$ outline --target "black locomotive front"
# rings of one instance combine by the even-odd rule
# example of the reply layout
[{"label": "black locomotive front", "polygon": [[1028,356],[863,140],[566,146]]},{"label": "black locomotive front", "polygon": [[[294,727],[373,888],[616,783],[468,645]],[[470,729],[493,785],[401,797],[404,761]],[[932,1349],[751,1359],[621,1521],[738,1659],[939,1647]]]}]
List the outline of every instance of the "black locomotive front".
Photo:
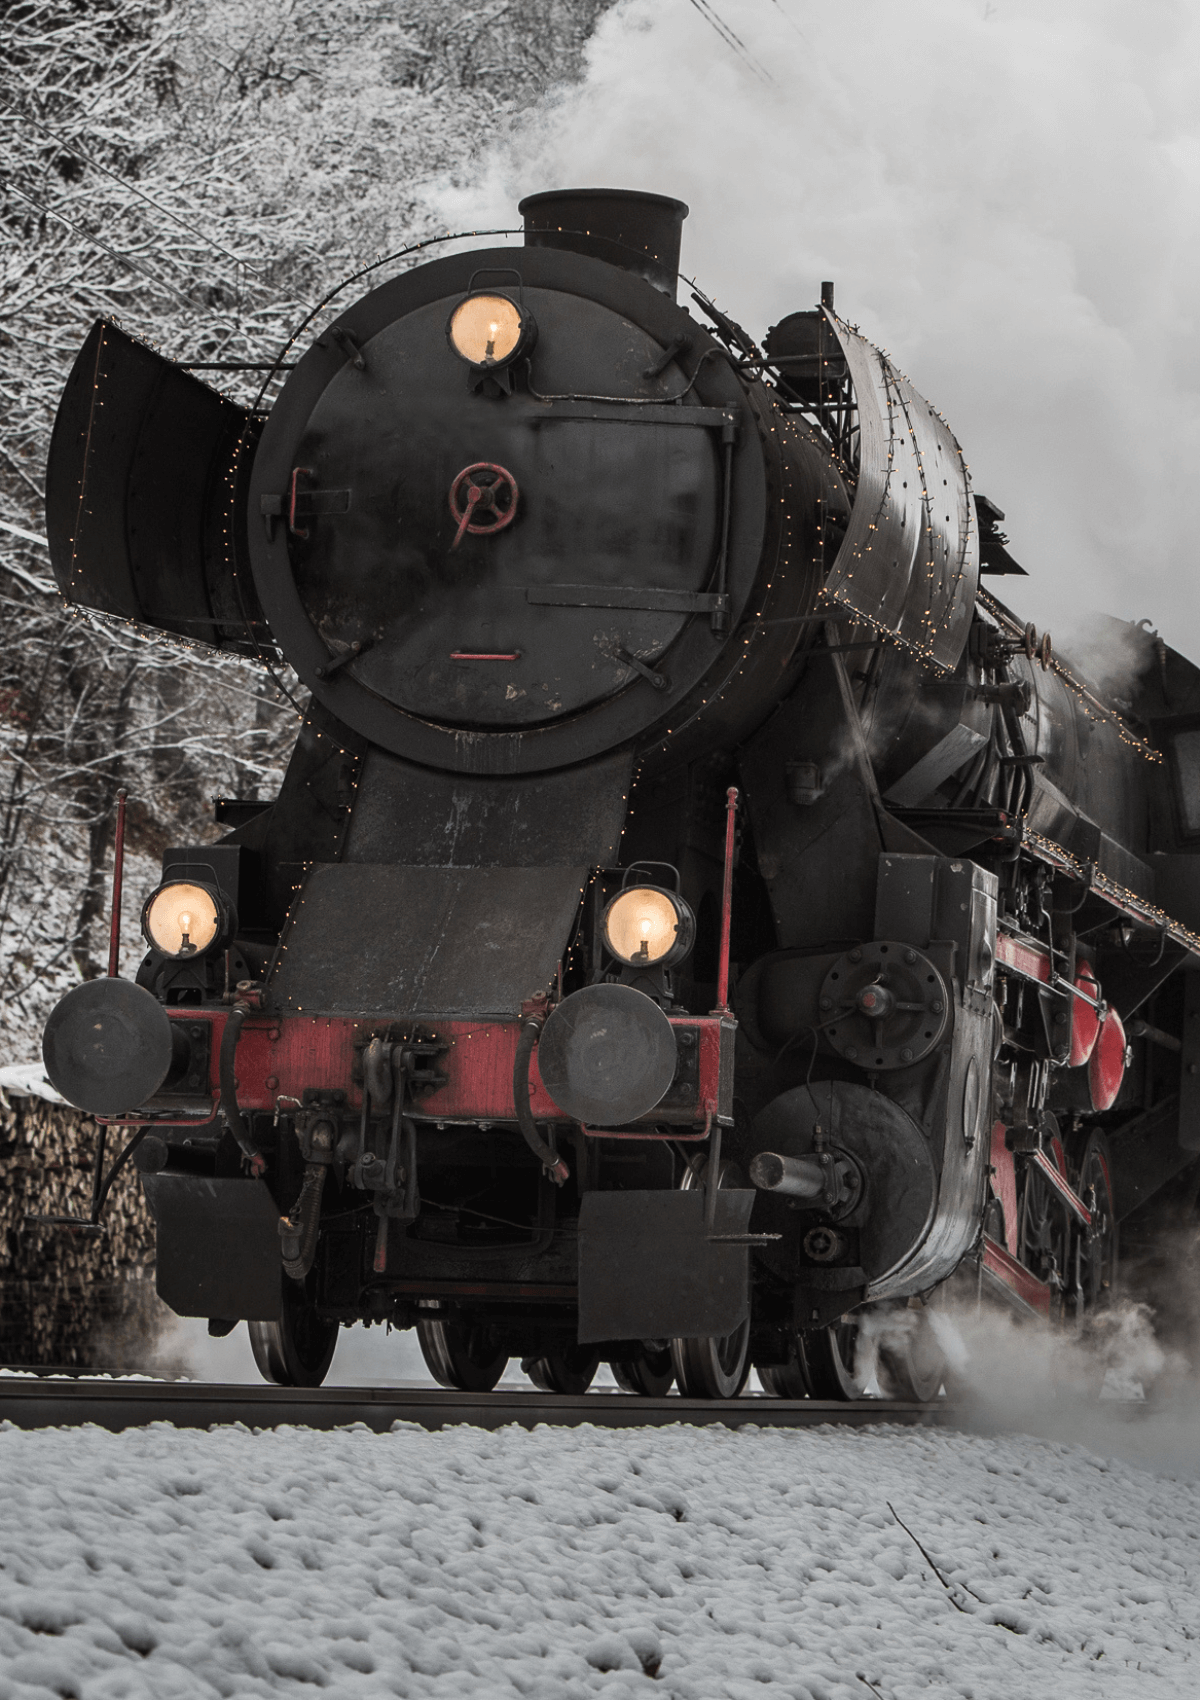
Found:
[{"label": "black locomotive front", "polygon": [[[777,1390],[850,1388],[845,1319],[869,1301],[899,1308],[949,1278],[973,1249],[994,1187],[999,1045],[1028,1015],[1004,1025],[1006,893],[1029,863],[1020,823],[1064,857],[1077,811],[1040,762],[1077,794],[1086,779],[1060,772],[1076,700],[1002,613],[978,611],[979,525],[960,451],[940,417],[829,305],[782,321],[762,349],[698,295],[703,323],[675,300],[682,204],[656,196],[578,190],[526,200],[525,247],[463,252],[400,272],[332,321],[297,361],[268,416],[238,409],[104,321],[91,333],[63,399],[49,466],[48,524],[60,587],[84,605],[244,655],[285,658],[312,695],[282,789],[213,844],[172,849],[142,917],[149,950],[137,982],[96,981],[67,995],[47,1025],[46,1067],[72,1103],[143,1129],[136,1154],[158,1227],[158,1290],[175,1309],[223,1327],[248,1318],[263,1372],[281,1381],[320,1381],[344,1321],[416,1326],[432,1373],[449,1386],[491,1387],[512,1355],[545,1387],[582,1389],[604,1358],[630,1389],[728,1396],[756,1362]],[[1098,704],[1094,862],[1132,861],[1146,783],[1125,729]],[[1051,941],[1047,965],[1024,966],[1049,996],[1064,975]],[[901,1352],[900,1383],[913,1392],[934,1381]],[[1049,1102],[1050,1067],[1033,1082],[1033,1127]]]}]

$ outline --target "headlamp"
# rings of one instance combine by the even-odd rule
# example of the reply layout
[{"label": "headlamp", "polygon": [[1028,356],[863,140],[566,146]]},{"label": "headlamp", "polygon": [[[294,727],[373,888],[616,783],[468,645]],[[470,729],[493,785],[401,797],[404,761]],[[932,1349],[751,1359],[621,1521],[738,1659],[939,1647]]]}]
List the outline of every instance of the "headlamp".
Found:
[{"label": "headlamp", "polygon": [[231,915],[228,904],[217,891],[205,885],[180,880],[165,882],[151,894],[143,907],[142,930],[149,944],[167,956],[181,960],[201,955],[226,941],[231,930]]},{"label": "headlamp", "polygon": [[467,295],[453,310],[447,326],[447,335],[450,345],[458,356],[475,368],[486,370],[506,365],[531,345],[535,334],[532,319],[515,302],[505,295],[481,292]]},{"label": "headlamp", "polygon": [[620,962],[633,967],[665,967],[681,961],[691,949],[695,938],[695,919],[690,907],[679,895],[658,887],[637,886],[622,890],[608,905],[601,920],[601,933],[607,948]]}]

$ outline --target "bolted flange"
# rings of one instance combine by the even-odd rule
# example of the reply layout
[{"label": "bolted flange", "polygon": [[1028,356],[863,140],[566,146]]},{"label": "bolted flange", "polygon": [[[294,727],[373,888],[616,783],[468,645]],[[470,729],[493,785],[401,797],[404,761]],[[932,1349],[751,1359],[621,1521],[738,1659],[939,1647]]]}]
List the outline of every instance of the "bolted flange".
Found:
[{"label": "bolted flange", "polygon": [[878,941],[847,952],[833,965],[822,984],[819,1002],[824,1019],[822,1032],[832,1048],[850,1062],[870,1071],[903,1068],[920,1062],[936,1047],[948,1024],[949,994],[943,977],[930,959],[910,946],[894,941]]}]

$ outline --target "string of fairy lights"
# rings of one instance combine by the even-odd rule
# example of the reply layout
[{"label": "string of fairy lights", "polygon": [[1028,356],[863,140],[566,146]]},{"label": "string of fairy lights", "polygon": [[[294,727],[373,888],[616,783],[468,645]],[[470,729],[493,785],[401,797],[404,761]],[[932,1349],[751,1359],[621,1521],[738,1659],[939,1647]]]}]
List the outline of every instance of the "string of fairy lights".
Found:
[{"label": "string of fairy lights", "polygon": [[[1125,745],[1153,764],[1162,764],[1162,753],[1136,735],[1125,723],[1119,714],[1102,702],[1077,678],[1070,667],[1053,654],[1041,663],[1045,670],[1054,673],[1076,697],[1081,711],[1092,722],[1109,725]],[[978,602],[999,626],[1017,640],[1024,640],[1025,627],[995,598],[980,586]]]},{"label": "string of fairy lights", "polygon": [[[970,518],[960,529],[957,570],[948,584],[932,552],[924,562],[929,599],[919,614],[922,634],[917,638],[856,604],[846,590],[855,577],[849,565],[841,584],[825,573],[826,525],[823,514],[817,527],[815,552],[810,563],[825,580],[815,595],[831,617],[849,616],[885,642],[945,671],[932,651],[942,606],[953,606],[961,584],[970,543]],[[265,666],[303,719],[308,717],[272,669],[244,601],[234,536],[238,474],[268,387],[307,325],[349,284],[392,260],[455,237],[449,235],[418,243],[376,260],[331,290],[292,333],[262,385],[253,410],[247,416],[224,475],[226,497],[222,542],[244,625],[258,661]],[[865,525],[868,535],[855,558],[869,555],[897,471],[896,450],[906,432],[921,484],[921,503],[927,537],[935,534],[925,458],[902,378],[886,354],[838,319],[840,330],[868,347],[877,363],[886,404],[889,444],[882,490],[874,517]],[[1068,850],[1024,825],[1024,841],[1032,853],[1074,878],[1089,881],[1092,890],[1141,923],[1159,930],[1200,956],[1200,937],[1095,868],[1085,868]],[[1135,735],[1116,712],[1098,700],[1058,657],[1050,656],[1041,663],[1072,692],[1086,718],[1110,725],[1124,744],[1150,762],[1161,763],[1163,755]],[[775,576],[764,582],[760,606],[744,632],[733,664],[716,691],[705,696],[681,724],[667,729],[667,738],[676,736],[723,696],[745,672],[757,640],[766,640]],[[843,492],[842,470],[835,450],[824,436],[802,428],[793,413],[771,398],[772,421],[765,429],[784,447],[821,444],[829,492]],[[211,642],[149,628],[134,619],[82,608],[63,595],[66,610],[193,653],[211,653]],[[776,540],[775,572],[787,571],[796,543],[790,454],[778,453],[782,516]],[[980,586],[977,603],[1010,636],[1022,639],[1025,630],[997,600]],[[78,540],[87,512],[85,482],[88,456],[85,448],[76,522],[71,536],[71,588],[77,580]],[[287,936],[304,901],[303,892],[314,863],[305,863],[294,887],[288,922],[280,937],[279,954],[287,951]],[[105,340],[102,332],[98,345],[88,435],[106,401],[101,386]],[[942,415],[931,408],[959,459],[966,515],[971,513],[969,469]],[[332,753],[356,762],[350,790],[358,790],[358,756],[307,721],[317,740],[329,740]],[[461,238],[515,234],[499,230],[460,233]],[[834,567],[853,547],[849,533],[843,540]],[[352,805],[335,833],[339,846]],[[935,432],[933,442],[939,452],[944,448]]]},{"label": "string of fairy lights", "polygon": [[1095,864],[1086,864],[1061,845],[1024,825],[1022,845],[1040,860],[1084,884],[1120,911],[1141,924],[1163,934],[1200,958],[1200,935],[1178,922],[1159,906],[1104,874]]},{"label": "string of fairy lights", "polygon": [[[951,670],[936,648],[959,598],[975,532],[968,465],[944,416],[921,398],[888,356],[827,306],[823,309],[833,326],[849,362],[862,355],[875,370],[877,387],[882,393],[888,438],[882,484],[873,510],[868,517],[865,505],[854,515],[827,584],[828,595],[859,617],[875,632],[942,672]],[[883,573],[870,574],[871,589],[879,585],[878,601],[873,609],[848,590],[855,577],[855,563],[872,564],[869,559],[886,532],[888,549],[896,550],[904,523],[904,500],[893,490],[900,444],[914,463],[920,486],[921,527],[928,552],[919,566],[924,575],[925,607],[915,603],[911,584],[896,617],[890,621],[878,612],[895,586],[897,560],[888,563]],[[926,468],[926,454],[940,455],[952,448],[958,462],[955,496],[958,532],[955,567],[952,575],[937,563],[939,545],[949,561],[950,537],[934,523],[933,499]],[[919,401],[936,423],[925,444],[912,410]],[[859,411],[861,438],[862,400],[860,396]],[[910,629],[915,616],[917,631]]]}]

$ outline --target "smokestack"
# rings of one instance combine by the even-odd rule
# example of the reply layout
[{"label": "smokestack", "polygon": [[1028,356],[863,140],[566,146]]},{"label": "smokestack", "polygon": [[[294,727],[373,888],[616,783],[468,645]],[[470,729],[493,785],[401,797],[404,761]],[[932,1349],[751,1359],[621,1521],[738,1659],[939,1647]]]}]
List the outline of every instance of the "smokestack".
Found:
[{"label": "smokestack", "polygon": [[821,306],[832,311],[834,307],[834,282],[825,280],[821,285]]},{"label": "smokestack", "polygon": [[675,299],[677,284],[682,225],[689,209],[685,203],[672,198],[644,192],[608,189],[577,189],[545,192],[525,197],[518,205],[525,222],[525,246],[561,248],[594,257],[645,277],[654,287]]}]

